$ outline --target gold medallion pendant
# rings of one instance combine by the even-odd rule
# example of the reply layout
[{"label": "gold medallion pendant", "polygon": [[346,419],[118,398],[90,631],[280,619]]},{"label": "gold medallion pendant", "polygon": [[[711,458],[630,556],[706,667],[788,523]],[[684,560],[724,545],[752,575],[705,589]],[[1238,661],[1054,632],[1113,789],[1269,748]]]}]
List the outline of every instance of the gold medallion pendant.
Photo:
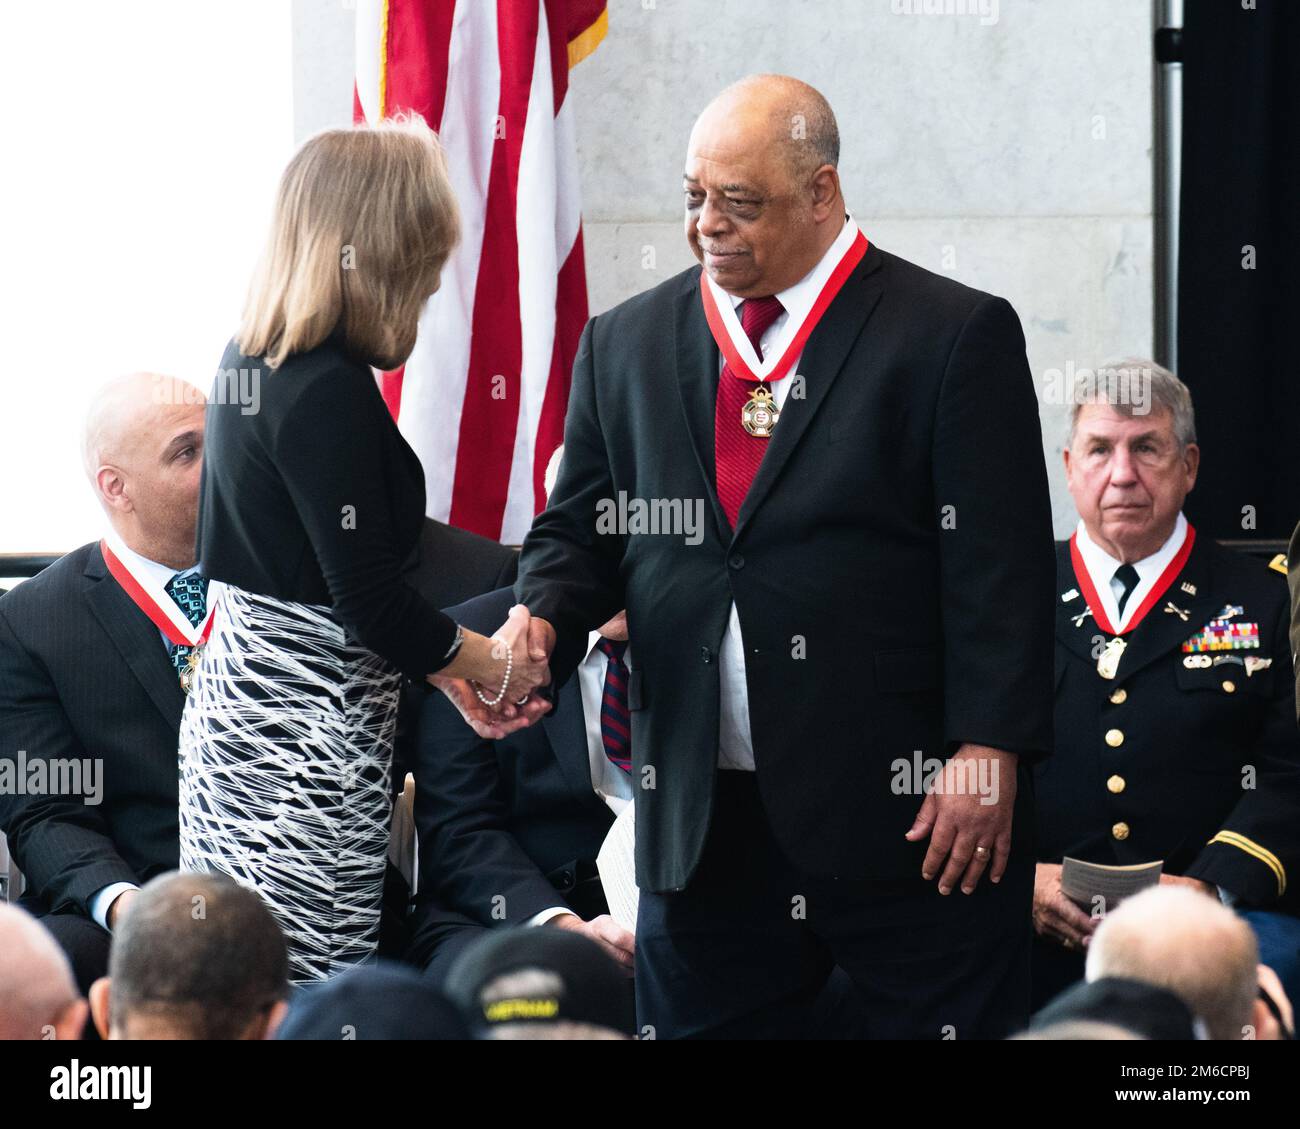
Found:
[{"label": "gold medallion pendant", "polygon": [[201,646],[191,651],[186,660],[186,667],[180,672],[179,679],[182,690],[187,694],[192,690],[201,656],[202,650]]},{"label": "gold medallion pendant", "polygon": [[1121,637],[1114,637],[1106,644],[1098,661],[1097,666],[1098,673],[1105,679],[1112,679],[1116,677],[1120,660],[1127,646],[1126,641]]},{"label": "gold medallion pendant", "polygon": [[770,392],[760,383],[749,400],[745,404],[741,413],[741,423],[749,435],[761,438],[770,437],[780,415]]}]

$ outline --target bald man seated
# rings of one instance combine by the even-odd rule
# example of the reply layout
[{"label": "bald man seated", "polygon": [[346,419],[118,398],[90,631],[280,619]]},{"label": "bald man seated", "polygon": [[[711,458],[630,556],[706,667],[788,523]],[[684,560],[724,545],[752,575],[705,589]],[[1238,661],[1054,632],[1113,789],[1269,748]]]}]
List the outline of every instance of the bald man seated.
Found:
[{"label": "bald man seated", "polygon": [[[27,883],[22,905],[40,918],[67,952],[82,993],[107,969],[111,931],[140,884],[178,865],[177,742],[190,657],[203,632],[209,609],[208,586],[196,567],[195,533],[204,430],[205,397],[192,385],[163,375],[133,374],[112,380],[95,395],[87,411],[83,443],[84,469],[106,518],[104,537],[69,553],[39,575],[0,598],[0,828]],[[514,580],[515,553],[506,546],[427,520],[417,559],[410,563],[412,582],[438,606],[454,604]]]},{"label": "bald man seated", "polygon": [[1164,989],[1178,996],[1202,1025],[1207,1038],[1219,1040],[1272,1040],[1284,1037],[1282,1028],[1293,1026],[1291,1006],[1272,971],[1258,963],[1258,943],[1250,925],[1226,906],[1185,886],[1156,886],[1128,899],[1106,916],[1089,945],[1086,967],[1087,982],[1113,978],[1136,981]]},{"label": "bald man seated", "polygon": [[195,526],[204,429],[204,396],[185,381],[151,374],[133,374],[110,381],[94,398],[87,413],[83,447],[85,471],[106,519],[103,537],[74,550],[0,599],[0,784],[8,773],[11,787],[0,787],[0,828],[27,883],[21,903],[42,921],[66,951],[82,993],[107,967],[110,933],[137,886],[177,865],[177,735],[185,697],[180,678],[206,613],[206,585],[195,569]]},{"label": "bald man seated", "polygon": [[28,913],[13,906],[0,903],[0,1011],[0,1041],[23,1040],[74,1040],[79,1038],[86,1019],[87,1004],[77,990],[68,960],[50,933]]},{"label": "bald man seated", "polygon": [[218,873],[171,873],[154,878],[137,895],[114,940],[109,975],[96,981],[90,989],[90,1004],[97,1032],[106,1040],[259,1040],[272,1038],[287,1010],[289,964],[285,936],[258,893]]}]

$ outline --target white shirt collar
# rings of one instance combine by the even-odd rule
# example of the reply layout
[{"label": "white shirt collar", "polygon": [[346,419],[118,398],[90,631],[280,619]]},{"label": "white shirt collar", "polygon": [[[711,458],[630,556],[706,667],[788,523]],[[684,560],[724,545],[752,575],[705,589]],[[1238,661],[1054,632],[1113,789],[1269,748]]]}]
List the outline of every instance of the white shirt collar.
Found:
[{"label": "white shirt collar", "polygon": [[[603,652],[597,651],[597,646],[602,637],[599,632],[594,630],[589,633],[589,645],[586,658],[590,660],[595,656],[601,663],[607,663],[607,659]],[[629,669],[634,669],[631,660],[631,647],[630,642],[624,653],[623,659],[624,663]]]},{"label": "white shirt collar", "polygon": [[[837,238],[819,261],[801,280],[775,295],[786,312],[774,325],[781,328],[778,338],[770,342],[765,355],[774,362],[781,356],[812,308],[830,276],[859,234],[859,227],[848,215]],[[756,373],[763,367],[744,334],[739,332],[737,343],[744,359]],[[730,309],[734,312],[744,300],[723,290],[705,273],[705,278],[721,308],[724,297],[730,300]]]},{"label": "white shirt collar", "polygon": [[1156,582],[1182,546],[1186,537],[1188,525],[1184,515],[1179,512],[1172,533],[1156,552],[1141,560],[1132,563],[1140,579],[1127,600],[1123,619],[1118,618],[1118,603],[1110,582],[1122,562],[1112,556],[1091,539],[1082,520],[1077,525],[1076,540],[1083,563],[1087,569],[1109,622],[1119,630],[1123,630]]}]

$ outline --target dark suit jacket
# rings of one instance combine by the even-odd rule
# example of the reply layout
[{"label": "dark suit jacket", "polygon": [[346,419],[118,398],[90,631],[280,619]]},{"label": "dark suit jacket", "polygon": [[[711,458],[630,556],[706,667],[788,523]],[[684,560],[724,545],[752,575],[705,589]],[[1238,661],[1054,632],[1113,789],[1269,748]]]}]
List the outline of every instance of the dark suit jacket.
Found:
[{"label": "dark suit jacket", "polygon": [[[102,758],[104,803],[88,807],[75,798],[0,795],[0,828],[27,883],[28,900],[38,912],[71,910],[88,914],[87,899],[103,886],[120,881],[139,883],[178,865],[177,736],[185,699],[158,631],[109,575],[96,542],[71,552],[0,600],[0,758],[13,760],[24,749],[27,759]],[[467,592],[492,590],[513,578],[517,555],[512,549],[426,518],[419,557],[407,579],[436,605],[453,602]]]},{"label": "dark suit jacket", "polygon": [[[1199,537],[1183,569],[1160,602],[1131,633],[1114,681],[1101,678],[1096,669],[1096,640],[1102,635],[1091,615],[1074,624],[1085,605],[1084,597],[1061,598],[1078,589],[1066,541],[1058,546],[1056,653],[1056,748],[1053,756],[1035,769],[1039,852],[1042,861],[1059,862],[1064,855],[1120,866],[1165,859],[1165,872],[1193,877],[1228,890],[1248,905],[1295,907],[1300,876],[1300,740],[1292,704],[1287,587],[1283,577],[1262,562]],[[1259,624],[1260,649],[1186,655],[1180,647],[1229,604],[1244,609],[1234,620]],[[1246,673],[1246,657],[1272,661],[1269,666]],[[1188,613],[1188,620],[1162,610],[1168,601]]]},{"label": "dark suit jacket", "polygon": [[441,608],[457,605],[513,583],[517,575],[518,554],[515,549],[479,535],[426,517],[414,557],[402,578],[428,601]]},{"label": "dark suit jacket", "polygon": [[13,761],[25,749],[27,761],[94,758],[102,763],[103,803],[86,806],[79,797],[0,795],[0,827],[27,882],[28,898],[38,912],[88,912],[87,899],[105,885],[120,881],[139,883],[178,865],[177,792],[177,734],[185,698],[157,628],[134,604],[108,572],[97,542],[74,550],[0,599],[0,759]]},{"label": "dark suit jacket", "polygon": [[[614,817],[592,788],[583,709],[576,677],[560,691],[560,710],[536,725],[495,742],[478,738],[442,693],[428,695],[421,718],[416,766],[415,816],[419,840],[420,890],[411,924],[414,938],[409,957],[425,966],[456,929],[522,924],[543,909],[568,905],[585,917],[605,910],[594,879],[593,862]],[[507,587],[447,612],[466,627],[488,634],[500,627],[515,599]]]},{"label": "dark suit jacket", "polygon": [[[588,322],[576,357],[560,476],[549,506],[536,520],[522,548],[518,599],[557,628],[556,675],[567,677],[585,645],[586,633],[625,605],[643,679],[642,698],[631,703],[637,790],[637,872],[643,890],[683,889],[696,869],[709,825],[718,752],[720,647],[734,600],[744,635],[749,707],[760,790],[774,834],[795,865],[812,874],[887,880],[918,875],[926,845],[904,842],[922,796],[892,790],[892,764],[897,758],[943,757],[963,742],[979,742],[1036,758],[1048,752],[1051,738],[1051,519],[1036,400],[1017,316],[1008,304],[871,247],[807,342],[799,368],[805,395],[789,398],[733,532],[715,493],[714,422],[720,359],[701,307],[696,267]],[[599,506],[623,492],[630,500],[701,500],[703,542],[660,533],[599,533]]]}]

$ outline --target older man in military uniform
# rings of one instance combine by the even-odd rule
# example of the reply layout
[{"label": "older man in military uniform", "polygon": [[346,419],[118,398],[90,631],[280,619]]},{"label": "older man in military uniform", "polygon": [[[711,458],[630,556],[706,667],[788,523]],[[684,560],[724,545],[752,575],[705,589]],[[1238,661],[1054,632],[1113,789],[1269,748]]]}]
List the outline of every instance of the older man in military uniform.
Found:
[{"label": "older man in military uniform", "polygon": [[1224,549],[1192,528],[1181,512],[1199,465],[1190,392],[1173,374],[1148,361],[1125,361],[1077,389],[1064,470],[1082,521],[1069,541],[1058,544],[1055,755],[1036,767],[1038,858],[1035,892],[1035,997],[1040,1004],[1083,973],[1083,952],[1098,921],[1061,891],[1063,857],[1119,866],[1163,861],[1162,882],[1188,884],[1239,909],[1257,931],[1263,961],[1274,966],[1295,996],[1300,942],[1296,872],[1300,867],[1300,737],[1294,711],[1286,569]]}]

